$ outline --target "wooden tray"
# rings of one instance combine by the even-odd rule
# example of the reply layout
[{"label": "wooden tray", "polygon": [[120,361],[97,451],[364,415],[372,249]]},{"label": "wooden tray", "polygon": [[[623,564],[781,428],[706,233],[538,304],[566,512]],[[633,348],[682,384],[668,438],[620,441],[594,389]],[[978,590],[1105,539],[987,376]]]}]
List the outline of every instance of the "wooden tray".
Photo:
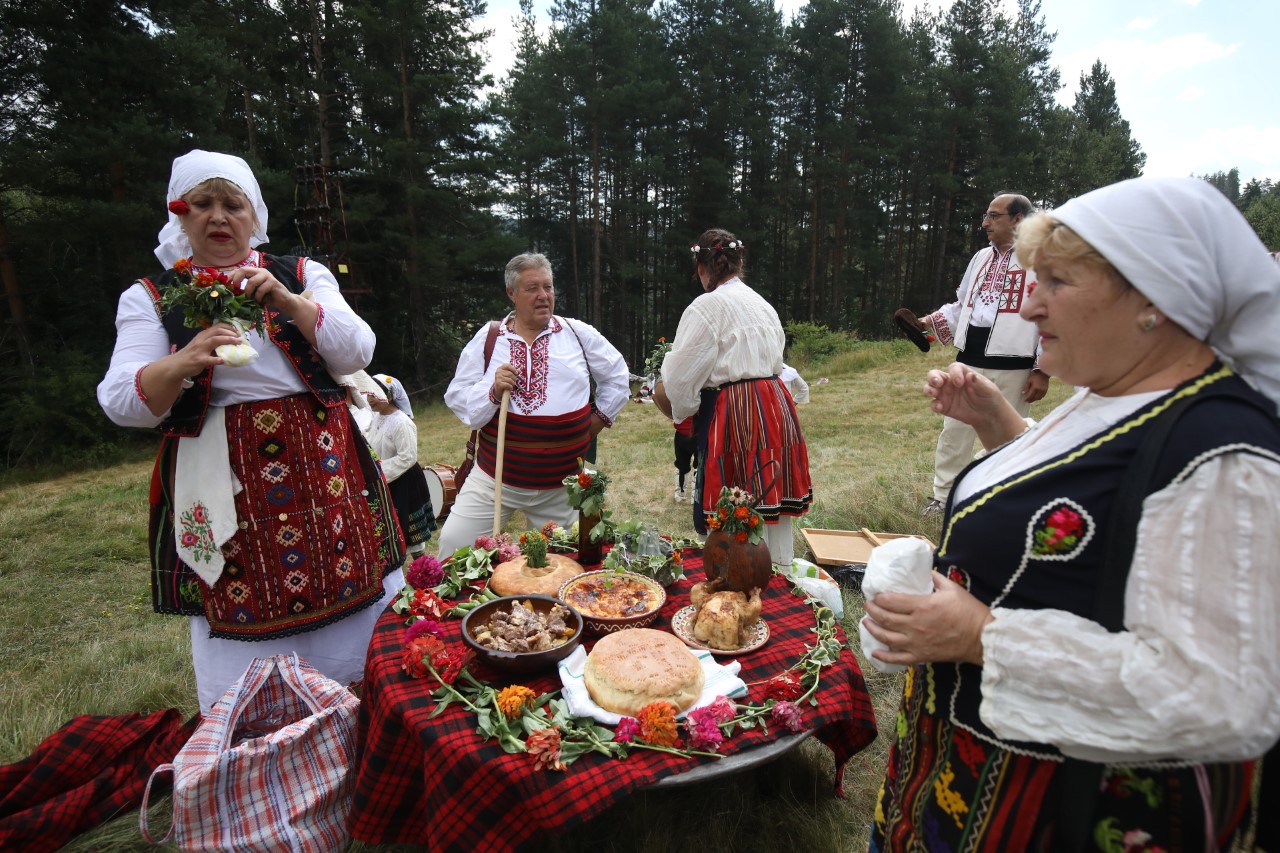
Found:
[{"label": "wooden tray", "polygon": [[[873,548],[888,541],[910,537],[914,534],[903,534],[872,532],[866,529],[859,531],[829,530],[802,528],[801,531],[813,555],[813,562],[824,565],[838,566],[851,565],[865,565]],[[913,535],[927,542],[931,548],[936,547],[933,542],[923,535]]]}]

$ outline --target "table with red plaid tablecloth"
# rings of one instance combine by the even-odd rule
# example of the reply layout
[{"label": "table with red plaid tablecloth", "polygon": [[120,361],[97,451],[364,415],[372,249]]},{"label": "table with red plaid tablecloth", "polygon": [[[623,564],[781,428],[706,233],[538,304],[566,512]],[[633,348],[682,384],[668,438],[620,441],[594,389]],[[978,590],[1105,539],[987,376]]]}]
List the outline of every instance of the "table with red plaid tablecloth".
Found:
[{"label": "table with red plaid tablecloth", "polygon": [[[640,787],[718,759],[707,757],[683,757],[636,749],[624,760],[588,752],[563,771],[539,770],[529,755],[505,753],[496,741],[479,736],[474,715],[456,703],[432,719],[434,680],[409,678],[401,669],[403,618],[388,610],[379,618],[368,653],[359,722],[359,754],[351,827],[354,838],[369,843],[415,843],[442,850],[515,850],[534,838],[559,833],[600,813]],[[823,668],[817,706],[803,705],[805,725],[835,753],[837,793],[845,761],[875,740],[876,725],[871,701],[854,655],[846,647],[836,663]],[[738,657],[751,694],[739,703],[763,702],[763,681],[795,664],[815,641],[813,610],[777,576],[764,593],[763,614],[771,633],[763,648]],[[690,585],[703,577],[700,551],[685,551],[685,577],[671,588],[654,628],[669,630],[672,614],[689,603]],[[477,662],[471,665],[476,677],[499,686],[519,682],[540,693],[560,688],[555,670],[535,677],[506,675]],[[730,756],[774,741],[788,732],[776,725],[768,730],[737,731],[725,741],[720,753]],[[446,622],[446,640],[460,644],[460,619]]]}]

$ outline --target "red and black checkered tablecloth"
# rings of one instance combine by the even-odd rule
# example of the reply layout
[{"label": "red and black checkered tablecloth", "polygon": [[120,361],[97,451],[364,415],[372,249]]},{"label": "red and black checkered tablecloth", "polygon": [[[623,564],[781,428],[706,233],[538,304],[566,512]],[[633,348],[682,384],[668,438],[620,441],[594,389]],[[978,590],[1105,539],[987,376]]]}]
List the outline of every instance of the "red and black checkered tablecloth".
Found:
[{"label": "red and black checkered tablecloth", "polygon": [[[389,611],[379,619],[367,657],[359,724],[359,755],[351,827],[354,838],[371,843],[414,843],[440,850],[516,850],[534,838],[559,833],[604,811],[627,795],[662,778],[718,759],[676,756],[638,749],[620,761],[589,752],[562,771],[538,770],[528,754],[506,754],[495,740],[482,739],[472,714],[456,703],[432,719],[434,681],[412,679],[401,671],[403,618]],[[836,664],[823,668],[817,708],[805,705],[805,722],[835,754],[837,791],[845,761],[875,740],[876,726],[871,701],[854,655],[846,648]],[[737,702],[762,702],[763,681],[793,665],[814,641],[814,616],[810,606],[777,577],[764,594],[763,614],[771,631],[766,646],[738,658],[751,695]],[[703,579],[701,554],[686,550],[685,578],[668,590],[668,599],[653,627],[670,630],[670,617],[687,603],[692,582]],[[497,686],[520,682],[539,693],[560,688],[557,674],[508,676],[475,662],[472,672]],[[737,731],[720,749],[726,756],[776,741],[786,730],[773,726],[769,731]],[[451,640],[460,643],[460,619],[447,622]]]}]

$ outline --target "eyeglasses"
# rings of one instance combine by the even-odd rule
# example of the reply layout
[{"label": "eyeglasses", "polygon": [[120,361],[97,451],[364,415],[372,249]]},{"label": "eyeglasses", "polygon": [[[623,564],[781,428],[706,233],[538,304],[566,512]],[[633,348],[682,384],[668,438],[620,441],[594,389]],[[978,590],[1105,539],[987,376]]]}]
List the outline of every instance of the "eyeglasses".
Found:
[{"label": "eyeglasses", "polygon": [[1004,216],[1009,216],[1010,214],[1002,212],[992,212],[988,211],[983,214],[981,218],[982,221],[999,219],[998,218]]}]

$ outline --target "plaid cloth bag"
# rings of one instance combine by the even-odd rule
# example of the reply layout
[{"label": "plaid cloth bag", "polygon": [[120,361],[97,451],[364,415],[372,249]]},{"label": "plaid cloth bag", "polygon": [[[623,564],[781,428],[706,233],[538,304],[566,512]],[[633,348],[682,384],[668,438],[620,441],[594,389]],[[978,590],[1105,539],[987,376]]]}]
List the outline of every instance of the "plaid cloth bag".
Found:
[{"label": "plaid cloth bag", "polygon": [[[331,851],[345,849],[349,840],[347,824],[351,806],[358,698],[294,654],[254,659],[240,679],[229,688],[171,762],[155,769],[143,795],[140,822],[143,838],[160,844],[171,836],[183,851]],[[173,773],[173,824],[165,837],[155,842],[146,823],[150,785],[160,774]]]}]

